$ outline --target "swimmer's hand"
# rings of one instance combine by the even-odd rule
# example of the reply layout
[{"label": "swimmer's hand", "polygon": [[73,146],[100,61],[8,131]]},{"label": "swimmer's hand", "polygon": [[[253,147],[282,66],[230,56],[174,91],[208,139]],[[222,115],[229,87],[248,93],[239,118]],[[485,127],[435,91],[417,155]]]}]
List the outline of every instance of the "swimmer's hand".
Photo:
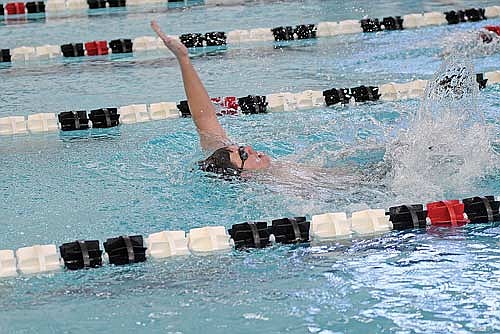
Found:
[{"label": "swimmer's hand", "polygon": [[186,47],[178,40],[172,37],[165,34],[161,29],[156,21],[152,19],[151,24],[152,29],[156,32],[159,37],[164,43],[167,48],[179,59],[186,58],[188,57],[188,51]]}]

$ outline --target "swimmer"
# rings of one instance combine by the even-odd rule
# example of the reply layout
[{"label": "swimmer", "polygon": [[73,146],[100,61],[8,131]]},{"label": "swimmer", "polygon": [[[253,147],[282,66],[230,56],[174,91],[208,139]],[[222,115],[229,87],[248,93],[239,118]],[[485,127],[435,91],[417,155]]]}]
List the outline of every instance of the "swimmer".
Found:
[{"label": "swimmer", "polygon": [[464,57],[470,57],[491,55],[500,51],[500,31],[498,26],[485,26],[487,27],[472,31],[464,31],[458,32],[444,38],[443,41],[443,49],[442,56],[447,57],[451,55],[458,55]]},{"label": "swimmer", "polygon": [[271,158],[263,153],[255,151],[252,147],[247,145],[241,146],[233,143],[227,136],[216,115],[216,110],[210,99],[206,90],[190,60],[187,49],[179,40],[167,35],[162,31],[157,22],[153,20],[150,25],[166,46],[176,57],[180,67],[185,91],[191,114],[199,135],[201,147],[205,150],[213,152],[207,159],[199,162],[200,169],[204,171],[220,174],[226,176],[239,176],[243,170],[260,170],[269,168],[271,164]]},{"label": "swimmer", "polygon": [[[180,67],[186,94],[191,113],[199,135],[201,148],[212,153],[208,158],[199,162],[200,169],[204,171],[218,174],[224,177],[240,176],[243,171],[260,171],[257,182],[265,184],[277,193],[285,193],[305,199],[309,199],[317,197],[330,197],[335,189],[351,189],[355,190],[362,184],[369,183],[371,191],[381,185],[379,174],[372,174],[373,169],[365,167],[361,168],[348,162],[337,166],[324,167],[315,165],[311,160],[307,163],[298,163],[294,157],[272,161],[268,155],[256,151],[250,146],[241,146],[231,142],[218,120],[216,114],[216,110],[209,97],[207,92],[190,60],[187,49],[181,42],[162,32],[156,21],[152,21],[151,26],[168,48],[176,57]],[[350,156],[351,150],[344,151],[336,151],[335,156],[340,159],[343,155]],[[373,193],[367,190],[366,194],[371,194],[369,199],[373,199]],[[380,149],[376,147],[372,150],[377,153]],[[370,150],[369,146],[364,145],[365,150]]]},{"label": "swimmer", "polygon": [[480,38],[482,39],[483,43],[490,43],[494,41],[494,39],[498,39],[498,36],[500,36],[500,26],[485,26],[480,32]]}]

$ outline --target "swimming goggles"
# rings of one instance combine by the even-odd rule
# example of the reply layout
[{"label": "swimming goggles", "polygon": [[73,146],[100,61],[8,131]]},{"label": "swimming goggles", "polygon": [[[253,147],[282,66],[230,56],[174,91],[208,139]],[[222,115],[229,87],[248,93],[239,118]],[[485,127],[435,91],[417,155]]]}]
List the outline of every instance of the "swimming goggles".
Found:
[{"label": "swimming goggles", "polygon": [[243,169],[245,162],[248,158],[248,154],[245,150],[245,147],[243,146],[239,146],[238,150],[239,156],[242,162],[241,165],[240,170],[244,170]]}]

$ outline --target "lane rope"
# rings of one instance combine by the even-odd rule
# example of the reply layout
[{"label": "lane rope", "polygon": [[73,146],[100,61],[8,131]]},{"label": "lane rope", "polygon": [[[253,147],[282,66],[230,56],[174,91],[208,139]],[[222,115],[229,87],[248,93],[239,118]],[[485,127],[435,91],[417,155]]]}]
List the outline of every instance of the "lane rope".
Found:
[{"label": "lane rope", "polygon": [[[367,18],[360,20],[348,20],[337,22],[321,22],[317,24],[303,24],[295,26],[283,26],[272,28],[259,28],[247,30],[236,30],[228,32],[216,31],[201,33],[189,33],[173,37],[177,38],[189,48],[208,51],[216,49],[225,48],[229,45],[237,45],[250,42],[273,41],[278,46],[293,40],[304,40],[358,33],[370,33],[388,30],[399,30],[446,24],[451,25],[466,22],[475,22],[493,18],[500,17],[500,5],[483,8],[474,8],[443,13],[433,12],[418,14],[409,14],[402,17],[386,17],[381,20]],[[142,36],[134,39],[128,38],[115,39],[110,41],[102,40],[97,40],[85,42],[69,43],[61,45],[23,46],[10,49],[1,49],[0,56],[0,63],[31,64],[37,61],[64,57],[69,58],[93,56],[106,56],[110,54],[128,54],[149,52],[157,50],[167,50],[160,38],[149,36]]]},{"label": "lane rope", "polygon": [[125,8],[130,9],[143,7],[162,6],[169,9],[192,7],[193,6],[215,6],[234,5],[234,0],[49,0],[45,1],[11,2],[0,5],[0,17],[4,16],[7,23],[11,17],[18,23],[20,18],[39,20],[48,14],[50,18],[59,16],[63,17],[68,15],[81,17],[86,14],[90,17],[100,14],[107,14],[103,9],[112,8]]},{"label": "lane rope", "polygon": [[[232,115],[259,114],[271,112],[286,112],[307,110],[335,105],[382,101],[394,101],[419,98],[423,97],[427,80],[416,80],[411,82],[401,83],[392,82],[376,86],[361,86],[350,88],[335,88],[322,91],[308,90],[296,93],[284,92],[269,94],[264,96],[250,95],[238,98],[234,96],[212,98],[219,116],[226,115]],[[88,114],[86,110],[65,111],[58,114],[52,113],[40,113],[23,116],[10,116],[0,118],[0,135],[15,135],[43,133],[62,131],[87,130],[91,128],[108,128],[118,126],[122,124],[131,124],[185,117],[190,117],[189,105],[185,100],[178,102],[162,102],[147,104],[136,104],[119,107],[108,107],[91,110]],[[489,72],[476,74],[476,80],[480,88],[500,83],[500,71]]]},{"label": "lane rope", "polygon": [[412,231],[438,227],[450,227],[454,228],[468,224],[491,223],[500,220],[500,200],[492,196],[478,196],[459,200],[448,200],[426,203],[426,211],[423,204],[405,204],[383,209],[370,209],[354,212],[349,219],[345,212],[331,212],[313,215],[310,221],[304,217],[289,217],[272,220],[270,225],[265,221],[234,224],[228,231],[224,226],[210,226],[191,229],[187,234],[183,231],[163,231],[151,234],[146,238],[141,235],[123,236],[108,239],[103,243],[105,254],[101,249],[99,240],[79,240],[62,244],[59,248],[59,253],[55,244],[24,247],[15,250],[0,250],[0,277],[13,277],[19,274],[32,274],[57,271],[64,267],[69,270],[76,270],[101,267],[105,262],[109,265],[124,265],[179,256],[210,254],[216,252],[226,252],[268,247],[278,243],[285,244],[321,244],[344,239],[352,239],[379,236],[392,230],[403,231]]}]

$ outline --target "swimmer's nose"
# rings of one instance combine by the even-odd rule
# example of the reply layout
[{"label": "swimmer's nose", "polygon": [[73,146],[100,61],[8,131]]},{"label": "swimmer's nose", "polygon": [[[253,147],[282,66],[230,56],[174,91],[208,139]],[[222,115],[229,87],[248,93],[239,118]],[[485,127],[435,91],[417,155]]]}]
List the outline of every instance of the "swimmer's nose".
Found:
[{"label": "swimmer's nose", "polygon": [[256,153],[254,149],[250,146],[246,146],[246,150],[248,154],[254,154]]}]

